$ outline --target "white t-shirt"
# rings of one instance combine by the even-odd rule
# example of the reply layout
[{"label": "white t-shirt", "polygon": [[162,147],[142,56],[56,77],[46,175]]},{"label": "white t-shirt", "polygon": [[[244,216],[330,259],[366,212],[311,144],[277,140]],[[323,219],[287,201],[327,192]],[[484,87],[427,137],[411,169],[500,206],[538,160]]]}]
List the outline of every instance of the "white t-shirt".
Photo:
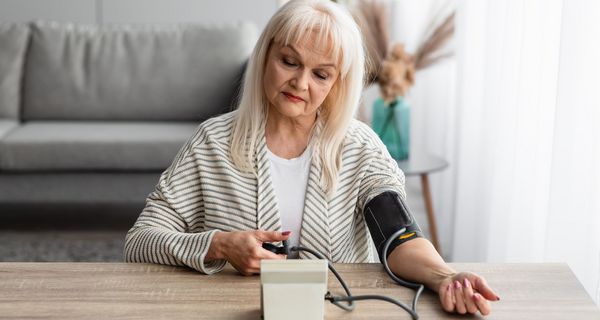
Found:
[{"label": "white t-shirt", "polygon": [[[310,144],[299,157],[291,159],[281,158],[274,154],[267,148],[267,152],[270,163],[270,170],[273,188],[276,196],[276,202],[280,213],[283,232],[284,231],[290,230],[292,233],[288,241],[289,246],[297,246],[299,243],[300,231],[302,220],[306,190],[310,168],[311,156],[311,147]],[[294,252],[291,257],[298,258],[298,252]]]}]

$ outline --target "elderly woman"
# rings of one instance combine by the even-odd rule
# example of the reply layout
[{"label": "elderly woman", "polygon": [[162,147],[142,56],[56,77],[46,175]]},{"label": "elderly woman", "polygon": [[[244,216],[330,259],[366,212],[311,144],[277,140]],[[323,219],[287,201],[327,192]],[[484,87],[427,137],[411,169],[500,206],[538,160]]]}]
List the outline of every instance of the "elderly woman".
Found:
[{"label": "elderly woman", "polygon": [[[171,166],[162,174],[154,192],[149,195],[145,209],[127,235],[125,253],[126,261],[188,266],[206,274],[219,272],[228,262],[244,275],[259,273],[260,259],[282,259],[287,258],[262,248],[263,243],[287,240],[293,245],[299,245],[316,250],[332,262],[360,263],[374,261],[375,255],[364,209],[383,193],[404,200],[404,176],[377,136],[369,127],[353,119],[363,88],[365,60],[360,31],[351,17],[342,7],[328,1],[290,1],[272,17],[258,41],[249,61],[237,110],[205,121],[179,152]],[[451,312],[489,314],[489,300],[499,300],[483,278],[473,273],[455,271],[446,264],[429,241],[422,237],[417,224],[413,222],[411,233],[397,242],[389,255],[379,257],[387,260],[392,271],[402,278],[422,283],[438,294],[444,310]],[[384,212],[369,212],[371,216],[395,216],[396,206]]]}]

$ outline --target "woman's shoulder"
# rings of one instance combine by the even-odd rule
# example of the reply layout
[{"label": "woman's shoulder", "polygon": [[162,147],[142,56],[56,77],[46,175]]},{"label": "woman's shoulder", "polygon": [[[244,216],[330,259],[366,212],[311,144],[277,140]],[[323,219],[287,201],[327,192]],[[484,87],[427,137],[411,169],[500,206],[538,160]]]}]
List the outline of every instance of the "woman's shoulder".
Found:
[{"label": "woman's shoulder", "polygon": [[208,132],[221,131],[225,129],[231,129],[237,113],[236,111],[230,111],[232,112],[225,113],[208,119],[203,122],[199,125],[199,129],[203,130]]},{"label": "woman's shoulder", "polygon": [[169,184],[173,176],[179,174],[183,171],[190,172],[199,172],[196,166],[191,167],[182,165],[190,162],[190,159],[205,158],[214,157],[217,153],[217,149],[223,149],[224,145],[228,144],[229,137],[231,130],[233,121],[235,118],[235,112],[231,112],[213,117],[206,120],[199,124],[192,135],[181,148],[169,168],[165,171],[161,177],[161,184]]},{"label": "woman's shoulder", "polygon": [[381,149],[383,145],[380,139],[370,126],[365,123],[360,121],[356,119],[352,119],[348,128],[346,138],[346,144],[350,144],[354,145],[358,144],[365,148],[370,149]]},{"label": "woman's shoulder", "polygon": [[192,145],[196,145],[206,143],[210,141],[221,141],[228,142],[233,127],[236,114],[236,111],[226,113],[207,119],[197,126],[194,134],[191,139]]}]

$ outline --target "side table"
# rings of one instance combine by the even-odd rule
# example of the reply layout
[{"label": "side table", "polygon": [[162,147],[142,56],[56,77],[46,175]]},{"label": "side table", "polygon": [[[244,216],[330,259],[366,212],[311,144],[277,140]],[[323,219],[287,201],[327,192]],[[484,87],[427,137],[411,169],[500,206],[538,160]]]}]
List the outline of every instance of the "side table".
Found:
[{"label": "side table", "polygon": [[432,243],[438,252],[441,254],[437,232],[437,226],[432,201],[428,176],[431,173],[445,169],[448,165],[447,161],[439,157],[429,154],[411,154],[407,160],[397,161],[399,167],[404,172],[405,176],[410,176],[419,175],[420,177],[422,188],[422,192],[425,204],[431,238]]}]

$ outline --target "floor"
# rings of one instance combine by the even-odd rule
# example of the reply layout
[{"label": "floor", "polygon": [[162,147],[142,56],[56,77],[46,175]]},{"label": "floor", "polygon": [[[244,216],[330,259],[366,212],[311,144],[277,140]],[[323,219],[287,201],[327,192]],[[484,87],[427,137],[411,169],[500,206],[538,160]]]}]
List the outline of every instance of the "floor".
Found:
[{"label": "floor", "polygon": [[[32,206],[28,208],[16,208],[6,207],[0,208],[3,223],[0,227],[0,261],[37,261],[41,262],[60,261],[99,262],[118,262],[123,261],[123,250],[125,234],[135,220],[142,208],[95,206],[65,207],[57,206]],[[407,183],[407,192],[411,209],[424,232],[428,236],[428,226],[420,186],[418,179],[408,178]]]},{"label": "floor", "polygon": [[54,262],[58,261],[99,262],[118,262],[123,261],[123,250],[125,234],[135,220],[141,209],[128,206],[63,206],[59,205],[47,206],[33,206],[26,208],[0,208],[2,219],[2,224],[0,228],[0,261],[23,261]]}]

